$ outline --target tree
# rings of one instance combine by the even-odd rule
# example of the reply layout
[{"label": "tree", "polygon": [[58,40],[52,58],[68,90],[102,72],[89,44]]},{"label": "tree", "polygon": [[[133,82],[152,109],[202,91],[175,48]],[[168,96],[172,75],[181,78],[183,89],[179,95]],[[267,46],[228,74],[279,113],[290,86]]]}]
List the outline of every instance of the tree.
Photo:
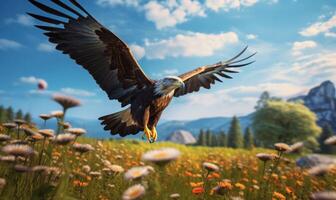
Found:
[{"label": "tree", "polygon": [[17,119],[23,119],[23,113],[21,109],[20,109],[16,112],[15,117]]},{"label": "tree", "polygon": [[211,146],[212,142],[212,134],[209,128],[206,132],[206,146]]},{"label": "tree", "polygon": [[283,99],[276,97],[271,97],[269,93],[270,92],[264,91],[259,98],[258,102],[257,100],[257,105],[255,107],[256,110],[258,110],[264,107],[268,101],[280,101]]},{"label": "tree", "polygon": [[326,124],[323,125],[322,132],[318,140],[320,147],[320,152],[322,153],[331,154],[335,152],[335,148],[333,146],[324,144],[324,141],[328,138],[334,135],[333,131],[330,125],[326,123]]},{"label": "tree", "polygon": [[226,135],[224,131],[221,131],[218,135],[218,140],[217,138],[218,142],[218,146],[225,147],[227,146],[227,139]]},{"label": "tree", "polygon": [[29,123],[31,123],[32,119],[31,115],[29,114],[31,113],[26,113],[24,116],[24,120]]},{"label": "tree", "polygon": [[257,105],[255,107],[256,110],[258,110],[262,108],[263,108],[266,103],[270,98],[270,94],[266,91],[264,91],[259,98],[258,102],[257,100]]},{"label": "tree", "polygon": [[228,134],[228,146],[234,148],[242,148],[243,146],[243,138],[241,129],[239,119],[235,116],[234,116],[231,122],[231,123]]},{"label": "tree", "polygon": [[6,110],[7,115],[6,120],[9,121],[13,121],[14,117],[14,112],[12,108],[13,107],[8,107]]},{"label": "tree", "polygon": [[6,116],[7,118],[6,114],[7,116],[6,111],[3,106],[0,106],[0,122],[2,123],[6,121]]},{"label": "tree", "polygon": [[309,138],[313,145],[312,138],[316,138],[321,132],[321,130],[316,123],[316,115],[301,103],[281,101],[277,101],[271,100],[266,103],[264,107],[256,111],[254,117],[252,124],[256,136],[258,141],[260,141],[261,145],[265,147],[271,147],[274,143],[281,142],[288,143],[290,144],[299,141],[304,141]]},{"label": "tree", "polygon": [[206,137],[205,133],[203,129],[201,129],[199,134],[197,144],[202,146],[206,146]]},{"label": "tree", "polygon": [[244,137],[244,148],[249,149],[253,148],[254,146],[254,140],[252,132],[250,128],[251,127],[247,127],[245,130]]},{"label": "tree", "polygon": [[218,142],[219,137],[220,136],[212,132],[210,133],[211,135],[211,145],[210,146],[214,147],[218,147],[219,145],[219,140]]}]

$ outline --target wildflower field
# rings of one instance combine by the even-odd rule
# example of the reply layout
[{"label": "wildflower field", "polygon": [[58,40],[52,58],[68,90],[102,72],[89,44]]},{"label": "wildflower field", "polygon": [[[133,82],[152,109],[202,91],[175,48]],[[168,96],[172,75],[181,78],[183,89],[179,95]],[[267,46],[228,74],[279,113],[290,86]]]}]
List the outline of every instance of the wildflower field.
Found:
[{"label": "wildflower field", "polygon": [[[334,164],[319,165],[306,169],[297,168],[294,160],[300,155],[304,144],[300,141],[294,144],[276,143],[273,149],[252,148],[248,150],[217,147],[189,146],[165,142],[148,143],[138,140],[99,140],[85,137],[86,130],[78,127],[72,127],[70,123],[66,122],[65,117],[68,109],[80,105],[79,101],[71,97],[56,95],[52,99],[62,106],[63,110],[39,115],[41,127],[21,119],[15,119],[10,122],[0,123],[0,199],[15,199],[19,200],[40,199],[65,199],[111,200],[120,199],[124,200],[143,199],[155,200],[172,199],[247,199],[270,199],[274,200],[297,199],[336,199],[336,168]],[[332,136],[325,141],[325,145],[336,145],[336,136]],[[56,130],[48,129],[48,124],[57,122]]]},{"label": "wildflower field", "polygon": [[2,125],[3,134],[0,135],[2,154],[0,158],[0,184],[1,190],[0,199],[151,199],[278,199],[310,199],[313,193],[326,190],[331,191],[336,189],[336,172],[332,166],[309,169],[300,169],[295,166],[294,159],[296,155],[291,155],[284,152],[288,146],[281,144],[276,145],[276,150],[255,149],[249,150],[241,150],[226,148],[195,147],[163,142],[158,142],[153,144],[132,140],[109,140],[101,141],[78,136],[85,133],[84,129],[68,128],[64,132],[55,137],[53,131],[45,129],[40,130],[16,120],[16,124],[7,123]]}]

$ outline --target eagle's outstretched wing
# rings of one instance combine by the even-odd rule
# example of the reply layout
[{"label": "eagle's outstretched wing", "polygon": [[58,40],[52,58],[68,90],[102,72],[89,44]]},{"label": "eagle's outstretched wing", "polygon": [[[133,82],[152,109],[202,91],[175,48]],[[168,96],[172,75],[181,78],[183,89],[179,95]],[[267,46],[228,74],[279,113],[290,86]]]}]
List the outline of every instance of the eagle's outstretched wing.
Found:
[{"label": "eagle's outstretched wing", "polygon": [[49,41],[56,44],[56,48],[66,54],[67,54],[79,64],[83,66],[93,77],[102,89],[106,92],[110,99],[117,99],[124,106],[128,105],[132,96],[137,94],[139,90],[154,83],[147,77],[133,56],[128,47],[124,42],[102,25],[95,19],[75,0],[68,0],[69,5],[59,0],[52,0],[50,1],[66,12],[63,12],[59,9],[52,8],[35,0],[28,0],[38,8],[51,15],[50,17],[29,13],[28,14],[38,20],[48,24],[35,26],[47,32],[43,33],[49,37]]},{"label": "eagle's outstretched wing", "polygon": [[239,73],[236,71],[232,71],[231,68],[236,68],[248,65],[255,61],[244,63],[240,62],[247,60],[256,54],[255,53],[242,59],[236,60],[247,50],[246,46],[241,52],[234,57],[226,61],[217,63],[212,65],[204,66],[183,74],[179,76],[185,84],[185,87],[176,89],[174,95],[176,97],[184,95],[190,93],[198,91],[202,87],[209,89],[213,83],[214,85],[216,80],[222,82],[218,76],[226,78],[233,78],[226,74],[229,73]]}]

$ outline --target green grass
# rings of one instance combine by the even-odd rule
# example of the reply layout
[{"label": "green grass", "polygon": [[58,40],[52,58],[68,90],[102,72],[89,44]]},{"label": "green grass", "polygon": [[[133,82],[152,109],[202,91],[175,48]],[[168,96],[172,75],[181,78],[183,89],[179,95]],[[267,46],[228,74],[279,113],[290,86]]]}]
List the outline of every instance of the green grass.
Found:
[{"label": "green grass", "polygon": [[[169,199],[169,195],[175,193],[180,194],[180,199],[186,200],[197,199],[228,199],[239,196],[245,199],[280,199],[282,195],[288,199],[308,199],[312,192],[328,189],[335,190],[335,172],[331,172],[328,176],[320,178],[311,177],[303,170],[296,168],[291,155],[291,163],[286,163],[281,160],[277,168],[273,170],[273,174],[267,172],[272,162],[267,163],[265,175],[263,177],[263,163],[254,156],[259,152],[276,153],[275,151],[257,148],[250,150],[223,148],[217,148],[186,146],[167,142],[159,142],[152,144],[139,141],[125,140],[108,140],[99,142],[95,139],[79,138],[77,142],[91,144],[96,150],[82,154],[74,152],[70,145],[64,146],[55,145],[50,142],[46,144],[41,164],[60,169],[61,174],[46,174],[34,172],[18,173],[13,169],[14,163],[0,163],[0,177],[6,179],[7,183],[1,192],[0,199],[95,199],[120,199],[124,191],[132,185],[139,183],[146,187],[146,192],[143,199]],[[123,174],[109,174],[103,171],[105,159],[111,163],[122,166],[126,171],[132,167],[144,165],[152,165],[156,170],[140,180],[132,181],[125,180]],[[181,156],[164,167],[158,167],[151,163],[145,163],[140,159],[144,152],[165,147],[169,147],[177,149],[181,152]],[[225,189],[224,196],[215,195],[211,190],[224,179],[230,179],[232,188]],[[202,166],[202,162],[210,162],[219,166],[220,170],[214,174],[210,172],[211,179],[204,179],[206,173]],[[21,164],[31,167],[38,165],[39,155],[25,160],[17,160],[15,164]],[[198,195],[192,193],[193,185],[200,185],[204,182],[206,192]],[[94,177],[83,170],[83,165],[89,165],[92,171],[101,173],[100,177]],[[37,152],[41,152],[42,141],[30,144]],[[7,145],[4,142],[1,146]]]}]

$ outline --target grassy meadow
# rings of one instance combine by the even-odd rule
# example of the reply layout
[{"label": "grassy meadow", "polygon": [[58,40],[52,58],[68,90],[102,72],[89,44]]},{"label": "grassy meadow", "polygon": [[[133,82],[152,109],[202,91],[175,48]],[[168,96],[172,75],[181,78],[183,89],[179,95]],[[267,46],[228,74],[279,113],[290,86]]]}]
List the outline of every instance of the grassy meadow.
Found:
[{"label": "grassy meadow", "polygon": [[[300,169],[295,166],[294,159],[297,155],[290,155],[280,151],[255,148],[251,150],[187,146],[164,142],[159,142],[152,144],[140,141],[128,140],[109,140],[101,141],[78,136],[86,131],[79,129],[67,129],[76,137],[71,137],[70,134],[60,134],[56,137],[44,137],[53,131],[48,130],[40,131],[28,125],[19,125],[20,129],[10,128],[4,128],[9,124],[3,124],[2,129],[3,133],[0,137],[2,151],[0,159],[0,184],[1,190],[0,199],[106,199],[186,199],[280,199],[309,199],[313,192],[328,190],[336,190],[336,170],[329,167],[327,176],[323,169],[305,170]],[[144,156],[146,152],[164,148],[168,148],[155,153]],[[125,190],[134,185],[139,186],[131,188],[126,195]],[[88,144],[79,147],[78,144]]]}]

